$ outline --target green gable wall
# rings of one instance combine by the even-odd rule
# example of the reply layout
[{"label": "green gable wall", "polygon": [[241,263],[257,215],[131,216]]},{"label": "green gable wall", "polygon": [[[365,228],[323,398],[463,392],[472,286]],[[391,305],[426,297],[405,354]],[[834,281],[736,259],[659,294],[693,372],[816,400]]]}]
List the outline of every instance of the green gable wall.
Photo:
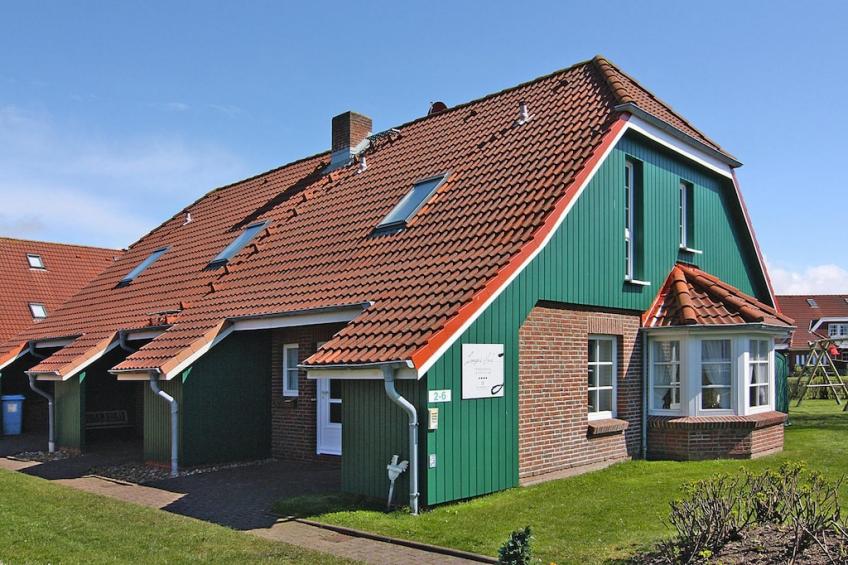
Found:
[{"label": "green gable wall", "polygon": [[57,447],[80,450],[85,449],[83,422],[83,418],[85,402],[85,371],[65,381],[57,381],[54,386],[55,426],[55,440]]},{"label": "green gable wall", "polygon": [[[429,390],[451,389],[453,402],[427,405],[440,410],[439,430],[427,432],[426,454],[436,454],[437,468],[426,470],[428,505],[471,497],[518,485],[518,330],[537,301],[545,300],[642,312],[648,308],[676,260],[688,260],[729,283],[768,302],[768,294],[730,181],[665,152],[652,143],[627,135],[618,142],[547,245],[524,270],[429,370],[425,380]],[[461,400],[461,345],[465,343],[503,343],[505,348],[505,393],[504,398]],[[628,155],[641,161],[643,183],[641,248],[643,263],[638,275],[652,284],[648,288],[624,283],[624,162]],[[679,181],[683,179],[694,184],[694,244],[704,255],[685,254],[679,250]]]}]

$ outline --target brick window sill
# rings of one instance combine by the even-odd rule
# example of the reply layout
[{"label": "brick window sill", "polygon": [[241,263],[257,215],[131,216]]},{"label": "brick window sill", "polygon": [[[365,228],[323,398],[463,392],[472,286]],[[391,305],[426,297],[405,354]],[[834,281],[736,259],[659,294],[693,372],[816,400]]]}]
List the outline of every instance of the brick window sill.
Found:
[{"label": "brick window sill", "polygon": [[697,429],[701,430],[708,429],[759,429],[784,424],[787,418],[784,413],[771,411],[747,416],[733,416],[683,417],[649,416],[648,427],[652,429],[685,429],[692,430]]},{"label": "brick window sill", "polygon": [[623,433],[629,426],[629,422],[620,419],[610,418],[611,419],[593,420],[588,422],[588,428],[587,433],[589,437],[597,437]]}]

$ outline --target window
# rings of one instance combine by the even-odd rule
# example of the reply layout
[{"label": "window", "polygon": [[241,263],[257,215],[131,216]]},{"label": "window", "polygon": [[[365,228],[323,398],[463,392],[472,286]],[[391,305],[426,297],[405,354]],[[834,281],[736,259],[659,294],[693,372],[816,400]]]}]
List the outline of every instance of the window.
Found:
[{"label": "window", "polygon": [[430,197],[444,182],[448,175],[446,173],[421,180],[415,183],[412,188],[377,226],[378,229],[382,229],[405,226],[408,222]]},{"label": "window", "polygon": [[818,308],[818,305],[815,299],[809,298],[807,299],[806,300],[807,304],[812,308]]},{"label": "window", "polygon": [[134,280],[151,265],[168,250],[168,247],[163,247],[153,251],[149,256],[127,274],[118,284],[125,285],[130,283]]},{"label": "window", "polygon": [[731,342],[728,338],[720,340],[702,340],[701,345],[701,406],[702,410],[731,409],[731,393],[732,373]]},{"label": "window", "polygon": [[590,420],[610,418],[615,417],[615,405],[616,343],[613,337],[591,337],[588,344],[588,416]]},{"label": "window", "polygon": [[634,210],[635,176],[634,172],[635,168],[633,162],[629,160],[625,162],[625,194],[624,201],[625,223],[624,237],[625,241],[625,279],[630,280],[635,278],[634,274],[635,270],[634,266],[635,262],[634,253],[635,228],[634,224],[635,217]]},{"label": "window", "polygon": [[38,303],[29,303],[29,308],[31,312],[32,317],[36,319],[43,319],[47,317],[47,313],[46,308],[44,304]]},{"label": "window", "polygon": [[681,367],[680,354],[680,341],[656,341],[653,347],[652,381],[653,385],[652,400],[652,408],[659,410],[680,411],[681,388],[680,371]]},{"label": "window", "polygon": [[691,249],[694,245],[694,239],[693,235],[694,231],[694,210],[693,185],[685,181],[681,181],[679,186],[680,198],[679,217],[680,247],[683,249]]},{"label": "window", "polygon": [[45,269],[44,263],[42,257],[36,254],[27,254],[27,260],[30,268],[37,269]]},{"label": "window", "polygon": [[848,323],[840,323],[836,324],[832,323],[828,327],[828,333],[829,337],[848,337]]},{"label": "window", "polygon": [[761,407],[769,405],[769,342],[765,340],[750,340],[748,364],[748,385],[749,407]]},{"label": "window", "polygon": [[298,396],[299,386],[299,371],[298,367],[299,359],[299,352],[297,344],[285,344],[283,352],[283,395],[294,397]]},{"label": "window", "polygon": [[208,264],[213,267],[226,264],[231,259],[240,251],[263,229],[268,225],[269,221],[261,221],[248,226]]}]

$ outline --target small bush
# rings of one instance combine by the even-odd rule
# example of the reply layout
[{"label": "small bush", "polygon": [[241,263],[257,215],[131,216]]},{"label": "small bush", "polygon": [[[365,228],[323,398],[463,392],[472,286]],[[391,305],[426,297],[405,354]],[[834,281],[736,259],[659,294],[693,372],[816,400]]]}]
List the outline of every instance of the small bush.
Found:
[{"label": "small bush", "polygon": [[498,563],[502,565],[530,565],[532,560],[532,552],[531,543],[533,539],[531,528],[528,526],[521,530],[513,531],[507,541],[499,548],[499,559]]}]

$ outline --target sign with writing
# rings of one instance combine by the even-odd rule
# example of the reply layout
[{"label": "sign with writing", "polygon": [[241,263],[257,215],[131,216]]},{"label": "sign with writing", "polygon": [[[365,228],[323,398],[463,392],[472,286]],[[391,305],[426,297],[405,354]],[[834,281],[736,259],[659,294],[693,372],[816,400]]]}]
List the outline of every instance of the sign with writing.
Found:
[{"label": "sign with writing", "polygon": [[451,389],[445,389],[443,390],[435,390],[429,391],[428,396],[428,403],[436,403],[451,402]]},{"label": "sign with writing", "polygon": [[504,348],[502,344],[462,344],[462,399],[468,399],[504,397]]}]

